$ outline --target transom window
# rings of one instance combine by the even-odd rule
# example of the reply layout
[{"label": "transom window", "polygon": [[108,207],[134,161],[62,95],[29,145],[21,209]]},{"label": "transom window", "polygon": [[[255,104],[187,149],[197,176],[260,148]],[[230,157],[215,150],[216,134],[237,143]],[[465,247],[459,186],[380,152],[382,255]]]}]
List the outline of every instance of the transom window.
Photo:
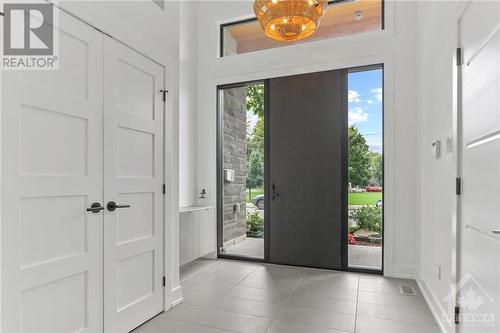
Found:
[{"label": "transom window", "polygon": [[220,56],[227,56],[274,48],[317,40],[325,39],[373,31],[383,30],[383,0],[337,0],[335,1],[330,1],[327,10],[322,19],[317,32],[308,38],[297,42],[279,42],[266,37],[259,23],[256,18],[221,25],[221,42]]}]

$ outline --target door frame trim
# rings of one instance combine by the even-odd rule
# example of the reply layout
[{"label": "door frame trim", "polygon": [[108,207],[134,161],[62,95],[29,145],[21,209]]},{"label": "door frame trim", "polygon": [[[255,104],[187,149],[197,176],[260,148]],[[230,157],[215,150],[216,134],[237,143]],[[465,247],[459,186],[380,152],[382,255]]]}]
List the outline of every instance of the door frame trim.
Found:
[{"label": "door frame trim", "polygon": [[[265,200],[264,219],[264,259],[220,253],[223,243],[223,193],[222,189],[224,184],[223,177],[223,114],[221,98],[221,91],[225,89],[241,87],[264,82],[264,95],[269,96],[269,80],[276,77],[268,78],[216,85],[216,198],[217,258],[274,264],[269,261],[269,239],[270,219],[269,200]],[[344,88],[346,94],[348,90],[348,73],[382,69],[382,185],[383,190],[382,195],[382,260],[380,270],[376,269],[348,267],[348,241],[347,237],[348,223],[348,194],[347,190],[348,176],[344,177],[344,190],[341,195],[344,218],[341,227],[342,236],[341,259],[341,271],[345,271],[378,275],[384,275],[385,259],[385,249],[386,245],[385,232],[386,211],[385,207],[386,169],[385,159],[386,153],[386,138],[385,125],[386,117],[385,113],[386,107],[385,91],[386,65],[384,61],[368,64],[342,68],[335,68],[308,72],[300,74],[310,74],[327,71],[340,70],[345,70]],[[269,198],[269,187],[265,185],[269,183],[270,170],[269,159],[269,135],[264,135],[264,196]],[[348,143],[342,147],[342,153],[345,157],[343,169],[348,170]],[[269,119],[269,99],[264,97],[264,119]],[[269,133],[269,121],[265,121],[264,125],[265,133]],[[346,126],[343,135],[348,142],[348,126]],[[345,120],[347,124],[348,107],[346,103]],[[297,74],[276,76],[277,77],[293,76]]]}]

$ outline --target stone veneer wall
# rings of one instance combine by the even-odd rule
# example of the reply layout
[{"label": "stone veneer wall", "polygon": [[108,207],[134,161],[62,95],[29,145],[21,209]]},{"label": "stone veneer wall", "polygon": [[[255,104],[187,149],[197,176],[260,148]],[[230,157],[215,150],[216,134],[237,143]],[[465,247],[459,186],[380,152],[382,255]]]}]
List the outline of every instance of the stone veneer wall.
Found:
[{"label": "stone veneer wall", "polygon": [[[224,131],[223,156],[225,169],[233,169],[235,172],[234,182],[224,182],[223,195],[223,236],[224,246],[228,246],[246,238],[246,202],[245,198],[246,178],[246,87],[234,88],[224,90],[224,97],[223,101],[224,113]],[[240,211],[235,211],[234,205],[239,205]]]},{"label": "stone veneer wall", "polygon": [[[223,195],[223,239],[224,247],[234,244],[246,237],[246,202],[245,198],[246,180],[246,88],[241,88],[225,89],[223,102],[224,112],[224,144],[223,148],[224,168],[235,170],[235,178],[234,182],[224,182]],[[233,55],[237,53],[237,43],[228,32],[224,29],[224,56]],[[236,212],[234,210],[234,205],[239,205],[240,210]]]}]

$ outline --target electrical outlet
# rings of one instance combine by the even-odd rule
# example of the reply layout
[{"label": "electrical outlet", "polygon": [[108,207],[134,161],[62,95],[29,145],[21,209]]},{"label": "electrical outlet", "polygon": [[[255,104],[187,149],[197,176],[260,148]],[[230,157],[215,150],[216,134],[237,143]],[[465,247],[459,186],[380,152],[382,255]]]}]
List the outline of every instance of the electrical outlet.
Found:
[{"label": "electrical outlet", "polygon": [[437,269],[436,273],[438,281],[441,281],[441,265],[437,265]]}]

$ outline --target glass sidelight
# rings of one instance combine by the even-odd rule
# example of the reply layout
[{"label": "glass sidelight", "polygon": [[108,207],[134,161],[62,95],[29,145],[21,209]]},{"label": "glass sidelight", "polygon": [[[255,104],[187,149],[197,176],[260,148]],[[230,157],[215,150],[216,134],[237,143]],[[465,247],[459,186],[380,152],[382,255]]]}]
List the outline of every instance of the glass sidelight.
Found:
[{"label": "glass sidelight", "polygon": [[348,137],[349,142],[348,159],[349,168],[348,201],[348,266],[352,269],[375,270],[380,271],[382,267],[383,243],[382,233],[383,227],[383,105],[383,70],[381,66],[351,70],[348,74]]},{"label": "glass sidelight", "polygon": [[265,217],[264,210],[264,160],[264,82],[255,83],[219,88],[219,120],[220,124],[219,147],[219,255],[241,257],[264,260]]}]

